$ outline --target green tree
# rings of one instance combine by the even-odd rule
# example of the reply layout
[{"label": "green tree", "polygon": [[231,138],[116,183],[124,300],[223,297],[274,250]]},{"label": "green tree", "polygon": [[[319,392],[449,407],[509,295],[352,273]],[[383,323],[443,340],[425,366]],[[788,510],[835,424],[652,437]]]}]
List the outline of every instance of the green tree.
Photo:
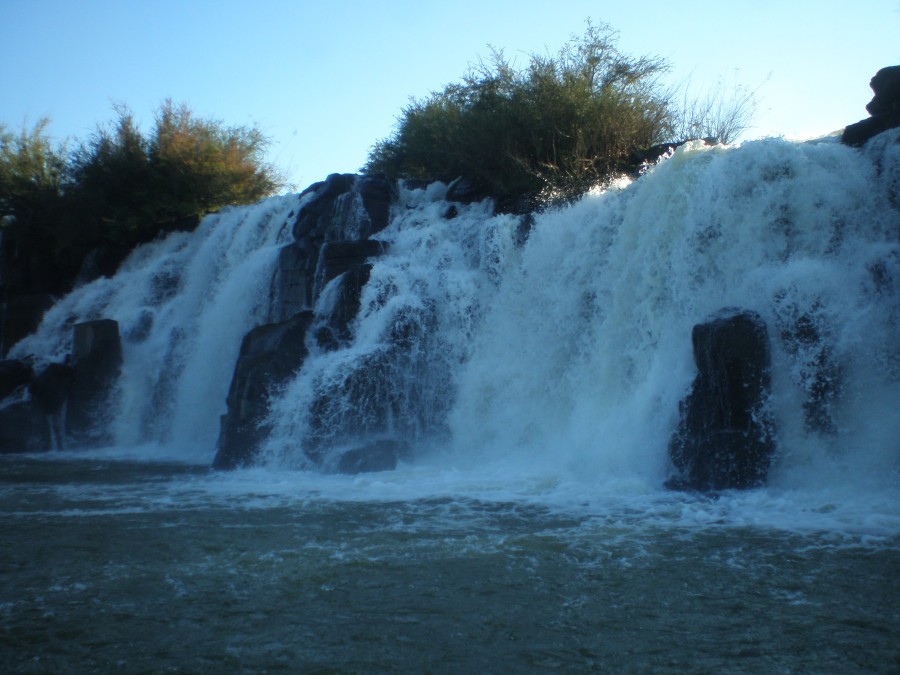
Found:
[{"label": "green tree", "polygon": [[274,192],[284,184],[283,178],[273,166],[263,161],[269,142],[257,127],[226,127],[220,120],[197,119],[186,105],[174,105],[169,99],[159,109],[149,145],[149,159],[154,175],[154,187],[161,194],[160,216],[171,218],[203,214],[226,205],[251,203]]},{"label": "green tree", "polygon": [[275,192],[284,182],[274,167],[263,160],[269,142],[257,127],[227,127],[218,120],[197,118],[185,104],[175,105],[168,99],[158,110],[153,128],[148,137],[142,134],[130,110],[123,106],[116,106],[117,118],[113,124],[98,128],[87,144],[82,144],[73,156],[69,194],[82,225],[101,239],[139,243],[164,232],[197,222],[201,216],[227,205],[251,203]]},{"label": "green tree", "polygon": [[23,232],[48,220],[60,196],[66,169],[65,149],[55,147],[46,132],[50,120],[43,118],[30,128],[24,126],[19,133],[12,133],[5,124],[0,123],[0,216],[7,227],[18,224],[17,229]]},{"label": "green tree", "polygon": [[280,173],[264,159],[269,142],[257,127],[227,127],[220,121],[195,117],[187,106],[166,101],[159,107],[151,133],[143,134],[132,112],[124,105],[115,106],[115,121],[98,127],[88,140],[68,151],[66,144],[54,145],[47,134],[48,119],[16,134],[0,124],[0,223],[3,233],[2,262],[5,293],[62,292],[72,286],[91,250],[103,252],[99,273],[109,273],[133,247],[174,229],[190,229],[203,215],[227,205],[251,203],[275,192],[284,184]]},{"label": "green tree", "polygon": [[[499,199],[526,196],[539,203],[573,198],[616,173],[633,169],[639,151],[672,139],[676,131],[701,129],[723,110],[697,107],[690,119],[674,106],[675,93],[662,82],[669,65],[658,57],[631,57],[617,50],[617,33],[605,24],[588,24],[584,35],[572,38],[556,55],[532,55],[521,69],[495,49],[489,60],[469,69],[460,82],[452,84],[422,100],[413,100],[402,111],[393,135],[373,146],[363,171],[407,178],[450,180],[464,175],[485,192]],[[733,120],[729,133],[743,121]]]}]

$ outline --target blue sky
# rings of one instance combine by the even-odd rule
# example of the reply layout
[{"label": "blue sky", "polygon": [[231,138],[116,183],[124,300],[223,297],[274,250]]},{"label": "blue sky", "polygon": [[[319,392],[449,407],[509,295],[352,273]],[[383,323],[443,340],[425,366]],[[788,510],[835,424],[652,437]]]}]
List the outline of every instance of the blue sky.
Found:
[{"label": "blue sky", "polygon": [[113,118],[112,102],[125,102],[148,127],[160,102],[169,97],[228,124],[257,124],[272,138],[271,158],[299,189],[334,172],[356,172],[374,141],[389,135],[401,110],[411,96],[420,97],[460,78],[469,63],[489,54],[489,43],[524,62],[530,52],[554,52],[573,34],[582,33],[586,19],[609,23],[620,34],[619,47],[628,54],[661,56],[670,62],[672,83],[688,80],[698,88],[731,81],[756,90],[759,104],[754,126],[745,137],[823,135],[868,115],[864,107],[871,97],[868,81],[881,66],[900,64],[900,0],[749,0],[531,1],[456,0],[450,3],[396,0],[326,2],[299,0],[0,0],[0,120],[15,129],[49,115],[53,136],[85,139],[99,123]]}]

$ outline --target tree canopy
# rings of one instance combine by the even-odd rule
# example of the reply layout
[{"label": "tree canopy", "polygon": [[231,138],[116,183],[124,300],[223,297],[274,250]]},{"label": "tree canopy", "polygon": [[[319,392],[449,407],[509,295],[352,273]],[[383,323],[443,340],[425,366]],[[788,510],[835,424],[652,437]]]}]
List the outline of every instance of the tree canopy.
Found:
[{"label": "tree canopy", "polygon": [[280,173],[263,158],[269,142],[257,127],[227,126],[219,120],[197,118],[187,106],[167,100],[158,108],[150,134],[142,133],[130,109],[116,105],[114,122],[99,126],[85,143],[54,145],[47,133],[48,119],[15,133],[0,123],[0,214],[2,218],[5,266],[18,268],[18,286],[36,286],[38,276],[55,291],[74,280],[88,252],[100,246],[115,246],[120,254],[167,231],[193,227],[203,215],[227,205],[250,203],[275,192],[284,184]]}]

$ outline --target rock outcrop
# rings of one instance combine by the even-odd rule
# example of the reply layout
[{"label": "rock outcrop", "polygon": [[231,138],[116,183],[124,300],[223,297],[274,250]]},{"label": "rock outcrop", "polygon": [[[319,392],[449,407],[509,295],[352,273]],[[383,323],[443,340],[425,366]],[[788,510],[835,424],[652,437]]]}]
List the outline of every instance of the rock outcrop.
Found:
[{"label": "rock outcrop", "polygon": [[111,436],[108,430],[109,406],[113,389],[118,380],[123,359],[118,323],[110,318],[76,324],[73,328],[73,343],[71,364],[73,372],[71,391],[67,402],[65,424],[66,434],[80,445],[96,445],[110,442]]},{"label": "rock outcrop", "polygon": [[[369,278],[371,264],[367,261],[384,253],[385,245],[372,237],[388,225],[391,207],[398,193],[396,182],[381,176],[360,176],[349,174],[333,174],[324,181],[313,185],[303,193],[304,200],[293,227],[294,242],[282,248],[272,280],[269,315],[273,323],[252,329],[244,338],[227,399],[227,413],[222,417],[214,467],[227,469],[250,465],[255,460],[260,442],[267,432],[268,395],[272,388],[280,386],[303,365],[310,345],[326,351],[337,349],[351,338],[351,325],[359,310],[361,292]],[[333,470],[381,470],[390,462],[384,444],[374,446],[363,444],[343,463],[336,464]],[[308,453],[309,460],[319,464],[323,456],[317,451]]]},{"label": "rock outcrop", "polygon": [[251,464],[256,457],[259,444],[268,430],[266,423],[268,398],[271,390],[282,384],[301,367],[308,353],[305,343],[305,337],[314,317],[312,311],[304,311],[284,322],[254,328],[244,337],[226,401],[227,413],[222,417],[216,455],[213,464],[215,468],[231,469]]},{"label": "rock outcrop", "polygon": [[900,65],[881,68],[870,81],[870,86],[875,94],[873,99],[865,106],[871,117],[847,126],[843,132],[841,140],[844,144],[856,147],[862,146],[871,138],[887,130],[900,126]]},{"label": "rock outcrop", "polygon": [[69,445],[97,445],[111,441],[107,421],[111,396],[118,379],[122,362],[122,350],[117,321],[102,319],[73,325],[73,348],[68,363],[50,363],[34,375],[29,364],[4,360],[0,373],[0,382],[7,389],[15,383],[20,383],[0,401],[0,453],[44,451],[63,448]]},{"label": "rock outcrop", "polygon": [[773,425],[766,408],[770,392],[770,350],[766,325],[757,313],[727,308],[705,322],[695,326],[692,332],[694,357],[698,372],[688,395],[680,404],[680,422],[669,444],[669,456],[680,474],[666,483],[670,488],[705,490],[741,489],[759,486],[765,482],[775,445]]}]

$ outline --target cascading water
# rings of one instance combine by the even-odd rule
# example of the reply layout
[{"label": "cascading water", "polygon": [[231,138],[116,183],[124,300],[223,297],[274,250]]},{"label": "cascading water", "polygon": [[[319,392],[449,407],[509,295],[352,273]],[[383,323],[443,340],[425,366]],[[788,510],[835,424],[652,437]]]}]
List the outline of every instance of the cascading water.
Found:
[{"label": "cascading water", "polygon": [[[304,443],[317,434],[340,446],[341,435],[384,431],[413,439],[421,453],[437,444],[457,461],[486,466],[499,461],[509,470],[562,472],[598,483],[612,478],[661,485],[669,469],[666,446],[694,371],[690,347],[691,327],[722,307],[735,306],[757,310],[771,328],[775,408],[780,448],[772,481],[787,484],[824,480],[821,471],[849,480],[895,482],[900,452],[898,330],[898,211],[892,193],[898,180],[897,145],[886,139],[863,156],[833,142],[798,144],[772,140],[732,148],[685,147],[633,184],[622,184],[536,218],[524,248],[516,247],[520,221],[508,216],[489,217],[481,207],[462,209],[452,221],[440,217],[447,207],[437,186],[408,193],[391,226],[378,236],[389,243],[389,253],[374,261],[352,342],[337,352],[316,354],[272,404],[267,460],[304,465]],[[381,393],[357,384],[365,376],[378,378]],[[397,349],[398,324],[412,336]],[[804,325],[814,338],[795,338]]]},{"label": "cascading water", "polygon": [[133,446],[145,443],[169,443],[187,460],[210,461],[218,430],[218,416],[224,412],[224,399],[241,339],[249,327],[267,321],[270,281],[278,250],[290,237],[289,218],[301,203],[297,196],[276,197],[243,209],[226,209],[205,219],[195,233],[177,233],[136,250],[113,278],[102,278],[74,291],[48,311],[36,334],[15,345],[9,355],[14,358],[34,354],[41,362],[63,361],[70,350],[71,324],[103,317],[118,320],[122,334],[124,362],[120,382],[110,404],[109,419],[116,445]]},{"label": "cascading water", "polygon": [[[449,218],[445,186],[402,190],[389,226],[377,234],[388,252],[374,259],[349,336],[336,348],[325,348],[308,335],[309,356],[295,378],[272,391],[260,462],[272,466],[328,468],[334,454],[361,436],[402,438],[411,445],[411,462],[437,460],[537,474],[544,471],[599,483],[610,480],[660,486],[670,470],[666,447],[694,369],[690,348],[691,327],[724,306],[753,309],[768,323],[773,351],[773,394],[779,449],[771,481],[788,486],[829,479],[897,482],[900,436],[896,404],[900,397],[900,260],[897,194],[900,177],[900,149],[896,133],[886,133],[859,152],[829,140],[800,144],[770,139],[732,148],[689,144],[633,182],[625,180],[567,207],[550,210],[530,220],[490,213],[490,204],[455,205]],[[125,359],[113,424],[118,445],[161,442],[201,461],[210,457],[241,338],[252,327],[269,321],[268,296],[277,253],[290,240],[289,219],[302,205],[301,197],[283,197],[209,217],[194,235],[179,234],[136,251],[118,275],[78,289],[49,312],[37,334],[16,346],[11,355],[35,354],[49,362],[65,354],[64,325],[101,316],[121,322]],[[319,293],[315,313],[324,321],[336,301],[336,278]]]}]

